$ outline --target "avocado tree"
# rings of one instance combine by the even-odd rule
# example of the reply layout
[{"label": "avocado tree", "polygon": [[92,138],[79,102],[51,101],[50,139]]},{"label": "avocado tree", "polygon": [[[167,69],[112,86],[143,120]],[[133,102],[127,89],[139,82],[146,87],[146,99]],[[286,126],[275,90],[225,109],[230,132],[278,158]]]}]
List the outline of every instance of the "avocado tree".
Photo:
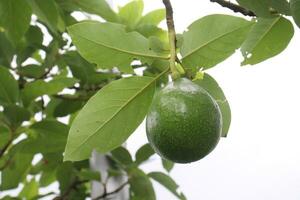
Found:
[{"label": "avocado tree", "polygon": [[[287,47],[294,34],[293,20],[300,27],[300,0],[237,0],[237,4],[224,0],[210,0],[244,17],[219,14],[209,15],[192,22],[185,32],[181,33],[176,32],[172,7],[170,0],[162,0],[163,8],[147,13],[143,12],[144,5],[142,0],[131,1],[116,11],[110,7],[105,0],[0,0],[0,195],[0,199],[38,199],[47,198],[64,200],[69,199],[84,199],[91,196],[91,181],[99,182],[104,188],[103,193],[93,199],[113,199],[115,195],[123,190],[129,190],[129,199],[142,200],[155,200],[156,195],[151,182],[156,181],[166,188],[179,199],[186,199],[183,193],[178,191],[178,186],[169,175],[175,162],[188,163],[201,159],[213,150],[221,137],[226,137],[230,128],[231,114],[229,104],[222,90],[214,78],[205,71],[227,59],[239,49],[243,56],[242,65],[255,65],[279,54]],[[150,144],[141,144],[141,148],[133,156],[122,145],[147,116],[146,131]],[[109,164],[106,177],[90,168],[89,159],[93,151],[103,154]],[[165,172],[156,171],[147,173],[140,168],[155,153],[160,154]],[[110,180],[117,177],[125,177],[124,181],[119,187],[112,189],[108,187]],[[48,187],[53,183],[59,183],[59,192],[53,191]],[[160,23],[166,19],[168,29],[163,29]],[[16,187],[20,189],[18,194],[8,192]],[[47,192],[41,192],[40,188],[48,188]],[[82,15],[80,20],[74,13]]]}]

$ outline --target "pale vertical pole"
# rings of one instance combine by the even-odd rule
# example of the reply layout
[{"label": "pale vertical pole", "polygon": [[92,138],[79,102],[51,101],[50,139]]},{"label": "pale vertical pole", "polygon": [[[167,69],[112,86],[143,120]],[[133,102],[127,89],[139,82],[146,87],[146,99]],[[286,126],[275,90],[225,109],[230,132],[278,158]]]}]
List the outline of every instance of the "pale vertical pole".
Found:
[{"label": "pale vertical pole", "polygon": [[[105,155],[100,154],[94,151],[90,160],[90,165],[93,170],[98,171],[101,173],[102,178],[103,182],[108,177],[107,170],[110,168],[109,163]],[[110,178],[108,183],[107,186],[107,193],[116,189],[125,182],[127,181],[125,177],[120,177],[118,178]],[[104,190],[103,185],[98,182],[92,182],[92,199],[98,197],[103,194]],[[112,196],[110,196],[106,199],[123,200],[128,200],[129,198],[129,192],[128,187],[126,187],[116,194]],[[113,0],[107,0],[107,1],[112,8],[113,6]]]}]

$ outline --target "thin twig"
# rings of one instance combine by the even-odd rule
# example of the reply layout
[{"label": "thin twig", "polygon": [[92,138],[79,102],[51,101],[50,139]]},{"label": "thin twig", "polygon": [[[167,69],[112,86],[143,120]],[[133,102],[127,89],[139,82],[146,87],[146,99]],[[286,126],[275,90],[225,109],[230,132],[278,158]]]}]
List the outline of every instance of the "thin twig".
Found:
[{"label": "thin twig", "polygon": [[101,195],[91,200],[99,200],[103,199],[108,196],[115,194],[121,191],[125,186],[129,184],[128,180],[127,182],[126,182],[121,185],[116,189],[110,192],[103,191],[105,192]]},{"label": "thin twig", "polygon": [[240,13],[246,16],[255,17],[256,15],[253,11],[249,10],[229,1],[223,0],[210,0],[211,2],[218,3],[220,5],[233,11],[233,12]]},{"label": "thin twig", "polygon": [[9,147],[13,141],[13,139],[10,139],[5,145],[1,150],[0,148],[0,158],[4,155],[6,151]]}]

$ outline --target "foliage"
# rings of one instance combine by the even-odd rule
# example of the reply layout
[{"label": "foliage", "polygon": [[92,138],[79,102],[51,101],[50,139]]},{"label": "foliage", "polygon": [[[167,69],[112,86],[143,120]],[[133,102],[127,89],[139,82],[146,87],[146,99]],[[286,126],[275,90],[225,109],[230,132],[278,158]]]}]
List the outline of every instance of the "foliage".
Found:
[{"label": "foliage", "polygon": [[[0,195],[4,191],[21,187],[21,191],[14,199],[38,199],[43,197],[52,196],[62,199],[83,199],[90,196],[91,189],[88,182],[92,180],[107,184],[100,173],[91,170],[87,160],[94,149],[106,155],[112,166],[108,171],[109,178],[116,176],[126,176],[128,180],[118,190],[105,193],[97,199],[108,197],[122,190],[124,186],[129,185],[131,199],[155,200],[156,196],[152,184],[152,180],[157,181],[181,200],[186,197],[177,191],[178,186],[167,173],[157,172],[144,173],[140,166],[148,161],[154,152],[148,144],[142,146],[133,158],[125,147],[120,147],[143,120],[149,109],[155,90],[168,81],[170,52],[174,52],[168,42],[168,31],[162,28],[161,23],[165,18],[165,9],[159,9],[145,14],[143,0],[134,0],[115,11],[103,0],[0,0],[0,176]],[[207,74],[206,70],[216,66],[240,49],[244,58],[242,65],[253,65],[264,61],[280,53],[287,47],[293,36],[294,31],[293,24],[286,16],[292,16],[299,27],[300,21],[300,0],[271,0],[239,0],[233,9],[249,9],[253,19],[224,15],[212,15],[203,17],[192,23],[184,33],[177,35],[178,39],[176,52],[178,56],[176,67],[180,74],[191,79],[204,88],[217,100],[223,114],[223,136],[227,136],[230,126],[231,114],[229,104],[217,81]],[[59,183],[59,193],[39,194],[39,188],[47,187],[55,182]],[[167,172],[171,171],[174,164],[167,160],[162,160],[162,165]],[[75,10],[87,18],[80,22],[74,15]],[[136,75],[137,69],[142,70],[144,75]],[[2,199],[13,199],[9,194]]]}]

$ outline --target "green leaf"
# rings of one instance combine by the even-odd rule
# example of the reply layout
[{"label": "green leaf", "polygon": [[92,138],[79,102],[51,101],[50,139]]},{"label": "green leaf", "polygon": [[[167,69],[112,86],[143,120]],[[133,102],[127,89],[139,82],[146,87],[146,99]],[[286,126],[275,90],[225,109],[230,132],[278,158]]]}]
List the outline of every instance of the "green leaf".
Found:
[{"label": "green leaf", "polygon": [[77,84],[77,80],[73,78],[57,78],[51,81],[47,82],[46,82],[42,80],[39,80],[26,84],[24,89],[22,92],[22,98],[25,105],[29,105],[30,102],[38,97],[45,95],[53,95],[58,93],[64,89],[73,86],[76,82]]},{"label": "green leaf", "polygon": [[37,65],[31,64],[33,65],[29,65],[22,67],[18,68],[18,74],[22,75],[23,76],[30,78],[41,78],[45,73],[45,68],[39,65]]},{"label": "green leaf", "polygon": [[[75,96],[71,95],[70,98],[73,98],[74,96],[74,99],[66,99],[52,98],[50,102],[48,103],[44,113],[47,115],[47,118],[51,118],[64,117],[77,112],[78,111],[82,108],[85,102],[85,101],[79,99],[75,99],[80,96]],[[64,97],[69,97],[67,96],[66,96]]]},{"label": "green leaf", "polygon": [[231,113],[230,106],[226,98],[224,93],[220,87],[215,79],[209,75],[210,74],[205,73],[203,79],[199,79],[193,82],[195,82],[196,83],[206,90],[217,102],[220,108],[222,115],[223,125],[222,132],[222,136],[225,137],[227,136],[229,129],[231,121]]},{"label": "green leaf", "polygon": [[202,67],[206,69],[210,68],[223,61],[234,53],[241,45],[245,39],[253,23],[240,18],[227,15],[209,15],[194,22],[183,35],[183,44],[181,50],[183,65],[187,68],[198,69]]},{"label": "green leaf", "polygon": [[36,138],[29,140],[27,144],[26,145],[26,152],[37,153],[48,153],[63,152],[64,149],[66,144],[69,127],[66,125],[57,121],[53,120],[46,120],[36,123],[30,127],[30,131],[31,130],[37,135]]},{"label": "green leaf", "polygon": [[237,1],[241,6],[250,10],[254,12],[257,16],[262,17],[272,17],[272,15],[270,11],[269,2],[268,0],[237,0]]},{"label": "green leaf", "polygon": [[94,171],[87,169],[85,169],[81,171],[78,174],[79,178],[81,178],[83,180],[100,181],[101,181],[101,176],[100,172]]},{"label": "green leaf", "polygon": [[141,19],[138,24],[139,26],[144,25],[153,25],[157,26],[164,20],[166,16],[166,12],[165,9],[159,9],[152,11],[147,14],[141,18]]},{"label": "green leaf", "polygon": [[119,20],[117,15],[116,14],[108,4],[106,0],[58,0],[59,4],[65,9],[69,11],[72,11],[77,10],[87,12],[89,13],[98,15],[104,19],[110,22],[118,22]]},{"label": "green leaf", "polygon": [[174,163],[168,160],[162,158],[161,161],[162,159],[162,164],[164,168],[167,172],[170,172],[174,167]]},{"label": "green leaf", "polygon": [[56,32],[58,27],[59,13],[57,7],[57,6],[53,0],[46,0],[48,1],[42,0],[27,0],[31,6],[34,13],[35,14],[36,14],[41,21],[47,24],[51,31],[55,33]]},{"label": "green leaf", "polygon": [[135,163],[137,163],[139,165],[150,158],[151,156],[155,154],[154,150],[152,148],[149,144],[147,144],[143,145],[140,149],[139,148],[135,155],[135,160],[136,158]]},{"label": "green leaf", "polygon": [[152,172],[147,175],[162,185],[172,193],[180,199],[185,199],[184,195],[180,193],[177,192],[178,187],[179,187],[173,179],[169,176],[163,173],[159,172]]},{"label": "green leaf", "polygon": [[11,154],[12,160],[10,160],[8,167],[5,168],[1,173],[1,181],[0,190],[6,190],[13,189],[17,187],[18,187],[19,183],[23,181],[31,165],[31,162],[33,158],[33,155],[24,153],[23,151],[24,149],[23,143],[18,143],[20,144],[15,145],[11,151],[10,149]]},{"label": "green leaf", "polygon": [[84,101],[78,100],[69,100],[65,99],[63,100],[58,100],[59,102],[54,110],[53,115],[55,117],[63,117],[76,112],[81,109],[84,103]]},{"label": "green leaf", "polygon": [[69,67],[74,77],[75,77],[82,81],[82,83],[90,83],[91,75],[95,73],[94,65],[88,62],[83,58],[75,51],[70,51],[63,56],[64,60]]},{"label": "green leaf", "polygon": [[7,38],[5,34],[5,33],[0,31],[0,65],[9,66],[10,66],[12,60],[15,53],[14,47],[13,46],[9,40]]},{"label": "green leaf", "polygon": [[124,172],[120,169],[109,168],[107,171],[108,175],[108,177],[119,177],[124,175]]},{"label": "green leaf", "polygon": [[[34,168],[37,168],[39,174],[41,170],[41,177],[39,181],[40,185],[40,187],[46,187],[57,180],[56,175],[58,167],[62,165],[62,161],[63,159],[61,151],[60,153],[57,153],[43,154],[43,159],[36,165],[39,165]],[[39,169],[40,167],[40,171]]]},{"label": "green leaf", "polygon": [[0,104],[12,104],[17,102],[19,98],[19,90],[18,83],[12,75],[7,68],[0,66]]},{"label": "green leaf", "polygon": [[124,26],[116,24],[108,23],[104,23],[94,22],[88,21],[90,22],[82,22],[72,26],[68,28],[70,34],[74,43],[78,49],[79,53],[86,59],[90,62],[108,68],[119,67],[120,70],[127,73],[131,73],[132,69],[130,66],[131,62],[135,59],[159,58],[163,59],[167,59],[167,56],[163,55],[158,55],[154,52],[149,49],[149,41],[137,32],[126,32]]},{"label": "green leaf", "polygon": [[38,182],[37,182],[33,179],[29,182],[25,183],[23,188],[19,195],[18,196],[25,199],[29,200],[34,198],[35,197],[39,194],[39,186]]},{"label": "green leaf", "polygon": [[14,105],[9,105],[4,107],[4,111],[3,112],[7,120],[11,126],[16,128],[21,125],[24,121],[29,121],[31,116],[31,113],[26,109],[22,107]]},{"label": "green leaf", "polygon": [[290,15],[290,13],[289,2],[286,0],[237,0],[238,3],[243,7],[248,9],[252,11],[259,17],[269,18],[278,16],[278,13],[276,12],[282,13],[280,14]]},{"label": "green leaf", "polygon": [[245,65],[249,64],[253,65],[261,62],[277,55],[283,51],[288,45],[294,35],[294,31],[292,23],[288,20],[282,17],[267,19],[259,18],[257,23],[253,27],[248,36],[248,37],[241,47],[241,51],[244,57],[244,60],[241,65]]},{"label": "green leaf", "polygon": [[74,180],[75,177],[74,168],[73,164],[70,162],[64,162],[63,164],[58,167],[56,174],[57,179],[59,183],[59,188],[62,193],[63,193],[67,190]]},{"label": "green leaf", "polygon": [[290,4],[287,0],[269,0],[270,7],[285,15],[291,15]]},{"label": "green leaf", "polygon": [[36,45],[38,46],[42,44],[43,42],[43,34],[41,30],[38,26],[30,26],[28,30],[25,35],[27,43],[29,43],[31,45]]},{"label": "green leaf", "polygon": [[290,6],[292,15],[294,20],[300,29],[300,0],[290,0]]},{"label": "green leaf", "polygon": [[25,0],[0,0],[0,22],[6,30],[9,36],[9,38],[15,42],[19,42],[19,41],[26,32],[28,30],[31,18],[31,11],[30,7]]},{"label": "green leaf", "polygon": [[41,187],[46,187],[50,185],[51,184],[56,181],[56,168],[52,169],[54,170],[50,170],[44,171],[42,172],[41,177],[39,181]]},{"label": "green leaf", "polygon": [[[153,36],[163,41],[167,41],[167,35],[168,37],[167,31],[164,30],[154,25],[149,25],[149,24],[147,25],[142,25],[137,27],[136,30],[138,32],[144,36],[150,39],[151,36]],[[150,48],[154,50],[152,47]],[[169,48],[168,50],[170,51]]]},{"label": "green leaf", "polygon": [[130,185],[130,199],[133,200],[154,200],[156,199],[154,190],[151,182],[147,176],[144,172],[138,169],[134,169],[129,173],[130,175],[129,183]]},{"label": "green leaf", "polygon": [[126,148],[122,147],[119,147],[115,149],[111,152],[113,158],[118,162],[126,166],[127,165],[129,165],[133,163],[132,158],[130,154]]},{"label": "green leaf", "polygon": [[134,28],[140,20],[142,17],[144,6],[144,4],[142,0],[133,0],[124,6],[119,9],[119,17],[120,17],[123,24],[124,24],[131,29],[135,29]]},{"label": "green leaf", "polygon": [[0,149],[2,149],[4,145],[6,145],[10,138],[11,137],[9,128],[6,127],[2,125],[1,124],[0,122]]},{"label": "green leaf", "polygon": [[121,145],[132,133],[143,120],[148,111],[155,89],[155,79],[147,77],[131,77],[111,82],[90,99],[73,122],[69,133],[68,142],[66,147],[64,160],[78,161],[89,158],[93,148],[102,153],[108,152]]}]

